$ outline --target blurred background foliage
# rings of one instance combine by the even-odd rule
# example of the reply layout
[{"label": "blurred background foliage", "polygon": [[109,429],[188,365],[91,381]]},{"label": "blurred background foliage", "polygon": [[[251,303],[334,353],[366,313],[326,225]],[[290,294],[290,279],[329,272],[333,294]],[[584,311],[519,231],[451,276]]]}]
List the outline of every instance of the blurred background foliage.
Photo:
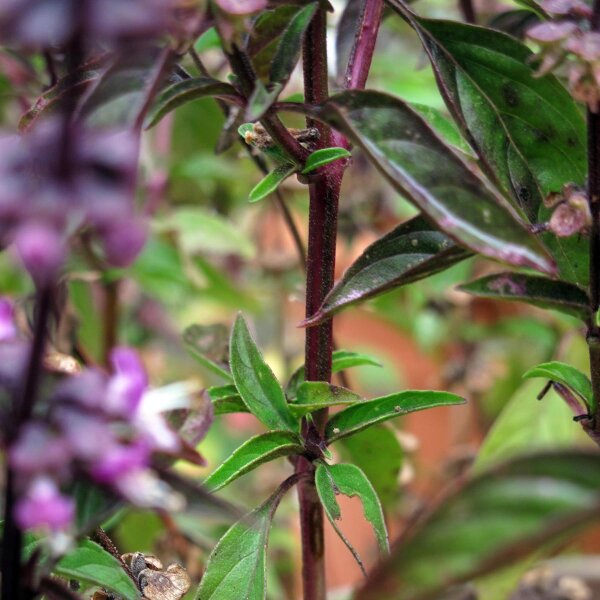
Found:
[{"label": "blurred background foliage", "polygon": [[[144,183],[139,196],[140,209],[151,215],[151,238],[140,258],[127,271],[98,271],[83,249],[73,255],[69,278],[69,315],[77,333],[81,354],[100,361],[104,345],[105,282],[111,282],[120,289],[119,342],[139,347],[155,385],[192,378],[205,388],[220,382],[187,351],[182,332],[191,325],[230,324],[240,309],[251,323],[265,357],[283,382],[303,360],[303,331],[296,326],[303,316],[303,274],[300,260],[276,202],[270,200],[249,206],[247,194],[262,176],[237,143],[221,154],[215,154],[225,120],[215,100],[208,99],[186,104],[145,135],[143,154]],[[586,444],[579,427],[571,421],[568,410],[553,393],[540,402],[535,399],[543,383],[520,378],[527,369],[546,360],[561,359],[585,371],[588,359],[583,339],[576,336],[577,322],[563,315],[522,305],[474,298],[455,290],[455,285],[492,270],[484,259],[469,259],[440,274],[345,311],[335,318],[337,346],[374,355],[383,366],[363,366],[347,374],[353,387],[368,398],[407,388],[440,388],[463,394],[469,406],[415,414],[401,421],[371,429],[341,445],[341,454],[359,461],[381,494],[393,536],[405,516],[437,489],[474,462],[478,468],[529,449]],[[372,242],[415,211],[382,180],[356,150],[341,193],[337,276]],[[226,526],[189,512],[170,519],[128,509],[113,519],[111,533],[123,552],[144,551],[183,561],[193,578],[198,579],[203,561]],[[444,112],[445,108],[414,32],[398,18],[387,18],[382,28],[368,86]],[[298,546],[289,532],[297,531],[295,499],[289,496],[278,513],[270,542],[269,596],[276,599],[297,598]],[[0,54],[0,117],[8,130],[35,97],[44,67],[4,50]],[[202,477],[260,426],[249,415],[218,416],[200,450],[210,463],[207,469],[184,467],[190,475]],[[290,468],[282,459],[233,483],[223,495],[249,509],[269,494]],[[328,533],[327,559],[331,584],[342,592],[361,577],[339,540]],[[485,1],[477,6],[481,21],[512,28],[513,33],[536,16],[514,4]],[[361,525],[360,508],[348,500],[342,528],[371,563],[375,558],[375,545],[368,528]],[[6,252],[0,255],[0,286],[4,293],[25,299],[31,285]],[[297,225],[305,240],[308,202],[305,187],[290,177],[281,188]],[[212,74],[227,77],[214,31],[209,30],[195,45]],[[415,6],[422,15],[459,20],[457,6],[448,0],[420,0]],[[486,600],[507,598],[498,578],[480,583]],[[295,73],[286,90],[288,97],[301,92],[300,73]],[[513,585],[523,566],[501,575]],[[339,9],[329,21],[333,36]],[[293,116],[288,125],[302,125]],[[196,73],[191,60],[186,70]]]}]

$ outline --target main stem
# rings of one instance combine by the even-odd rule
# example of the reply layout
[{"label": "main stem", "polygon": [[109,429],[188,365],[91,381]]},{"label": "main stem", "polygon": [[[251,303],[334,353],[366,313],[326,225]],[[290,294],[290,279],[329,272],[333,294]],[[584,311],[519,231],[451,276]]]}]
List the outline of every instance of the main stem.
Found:
[{"label": "main stem", "polygon": [[[589,251],[590,259],[590,303],[593,316],[589,327],[587,336],[589,349],[591,378],[594,402],[591,426],[596,434],[600,433],[600,417],[598,407],[600,400],[600,329],[597,324],[595,315],[600,305],[600,114],[587,110],[588,148],[588,193],[592,223]],[[593,13],[591,24],[591,30],[600,31],[600,0],[594,0]]]}]

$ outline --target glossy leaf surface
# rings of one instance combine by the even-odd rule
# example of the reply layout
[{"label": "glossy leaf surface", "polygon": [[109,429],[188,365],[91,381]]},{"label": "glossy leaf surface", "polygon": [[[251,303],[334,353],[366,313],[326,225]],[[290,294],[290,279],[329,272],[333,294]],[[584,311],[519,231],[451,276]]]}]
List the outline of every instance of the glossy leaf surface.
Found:
[{"label": "glossy leaf surface", "polygon": [[249,202],[254,203],[260,201],[275,191],[281,183],[295,172],[295,167],[287,164],[282,164],[265,176],[251,191],[249,195]]},{"label": "glossy leaf surface", "polygon": [[575,392],[585,403],[589,407],[593,406],[593,395],[592,386],[589,377],[571,365],[558,361],[553,361],[540,364],[527,371],[523,376],[525,378],[543,378],[563,384]]},{"label": "glossy leaf surface", "polygon": [[238,315],[233,328],[230,346],[230,361],[231,371],[237,388],[244,402],[250,411],[262,422],[271,429],[297,431],[298,423],[289,410],[285,396],[274,374],[264,360],[249,332],[247,325],[242,316]]},{"label": "glossy leaf surface", "polygon": [[114,592],[126,600],[135,600],[141,597],[133,581],[126,573],[119,561],[97,544],[89,540],[84,540],[76,549],[59,561],[54,570],[57,575],[89,584],[103,587]]},{"label": "glossy leaf surface", "polygon": [[251,438],[239,447],[212,473],[208,476],[204,483],[208,488],[214,491],[222,488],[238,478],[254,469],[260,465],[282,456],[287,456],[303,453],[302,443],[299,436],[288,431],[272,431]]},{"label": "glossy leaf surface", "polygon": [[334,96],[320,108],[319,116],[339,129],[363,149],[374,164],[394,186],[417,206],[443,231],[465,247],[491,258],[519,266],[529,266],[548,273],[554,273],[554,266],[546,251],[536,238],[528,232],[524,224],[510,207],[488,187],[461,158],[442,142],[421,117],[402,101],[386,94],[369,91],[347,91]]},{"label": "glossy leaf surface", "polygon": [[293,402],[289,404],[290,409],[297,417],[301,417],[311,412],[332,406],[353,404],[363,401],[363,398],[357,394],[345,388],[329,384],[325,382],[314,382],[304,382],[299,385],[296,396]]},{"label": "glossy leaf surface", "polygon": [[224,83],[208,77],[199,77],[177,82],[171,85],[159,94],[147,118],[146,127],[149,128],[154,126],[166,115],[177,108],[189,102],[206,97],[238,97],[236,90],[230,84]]},{"label": "glossy leaf surface", "polygon": [[218,386],[213,386],[207,390],[213,404],[215,416],[225,414],[240,412],[249,412],[249,411],[238,392],[236,386],[231,384],[230,385]]},{"label": "glossy leaf surface", "polygon": [[334,415],[326,425],[326,439],[330,442],[353,434],[377,423],[401,416],[408,413],[435,407],[462,404],[466,401],[462,398],[447,392],[411,390],[396,393],[387,396],[366,401],[349,407]]},{"label": "glossy leaf surface", "polygon": [[600,506],[600,457],[596,452],[573,451],[560,453],[548,453],[519,458],[494,467],[453,490],[430,515],[414,526],[400,544],[392,548],[392,556],[373,572],[366,585],[355,597],[359,600],[433,600],[454,583],[468,581],[475,574],[480,576],[513,563],[537,550],[540,546],[556,540],[578,526],[597,519]]},{"label": "glossy leaf surface", "polygon": [[558,281],[543,277],[519,273],[504,272],[487,276],[460,286],[459,289],[477,296],[523,301],[547,309],[553,309],[579,318],[585,321],[590,318],[589,299],[586,292],[573,284],[562,281]]},{"label": "glossy leaf surface", "polygon": [[420,216],[402,224],[369,246],[349,268],[327,296],[317,313],[303,323],[313,326],[341,309],[403,285],[428,277],[449,267],[471,256],[470,252],[456,245],[450,238],[433,227]]}]

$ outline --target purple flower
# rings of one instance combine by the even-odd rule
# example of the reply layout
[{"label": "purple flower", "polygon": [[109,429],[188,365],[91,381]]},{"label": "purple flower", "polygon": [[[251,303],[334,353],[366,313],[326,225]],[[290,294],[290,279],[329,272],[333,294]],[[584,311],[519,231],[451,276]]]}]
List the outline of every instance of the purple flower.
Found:
[{"label": "purple flower", "polygon": [[147,234],[145,225],[139,219],[131,219],[125,221],[115,222],[101,235],[103,242],[106,258],[111,265],[119,267],[125,267],[130,265],[137,257],[141,251],[146,241]]},{"label": "purple flower", "polygon": [[9,455],[10,464],[19,475],[47,472],[61,473],[71,461],[71,454],[67,443],[47,426],[43,424],[31,422],[23,427],[15,444],[10,448]]},{"label": "purple flower", "polygon": [[9,299],[0,297],[0,342],[4,342],[15,338],[17,333],[14,321],[13,305]]},{"label": "purple flower", "polygon": [[150,450],[146,444],[140,441],[130,444],[114,444],[104,448],[102,453],[97,462],[93,464],[90,470],[93,477],[100,482],[114,485],[118,485],[118,481],[129,473],[143,469],[148,466],[150,458]]},{"label": "purple flower", "polygon": [[57,409],[54,419],[59,423],[64,435],[66,443],[75,457],[81,461],[92,461],[97,460],[104,455],[109,447],[114,444],[114,436],[107,421],[96,415],[66,407]]},{"label": "purple flower", "polygon": [[42,476],[34,479],[30,485],[26,493],[18,502],[15,508],[15,516],[20,527],[24,529],[49,529],[54,532],[68,528],[73,520],[75,512],[74,502],[69,498],[61,495],[56,483],[50,477]]},{"label": "purple flower", "polygon": [[106,393],[106,388],[108,380],[107,376],[99,370],[93,369],[86,369],[80,373],[71,376],[59,383],[53,394],[53,399],[55,403],[72,404],[85,409],[94,410],[102,410]]},{"label": "purple flower", "polygon": [[148,382],[145,370],[136,352],[130,348],[119,347],[112,350],[110,360],[115,374],[109,379],[105,403],[106,410],[110,413],[131,418],[135,415],[142,398],[144,392],[148,386]]},{"label": "purple flower", "polygon": [[30,274],[36,285],[41,287],[49,284],[55,279],[65,259],[66,253],[62,237],[52,228],[40,223],[30,223],[23,226],[17,231],[14,242],[18,254],[25,268]]}]

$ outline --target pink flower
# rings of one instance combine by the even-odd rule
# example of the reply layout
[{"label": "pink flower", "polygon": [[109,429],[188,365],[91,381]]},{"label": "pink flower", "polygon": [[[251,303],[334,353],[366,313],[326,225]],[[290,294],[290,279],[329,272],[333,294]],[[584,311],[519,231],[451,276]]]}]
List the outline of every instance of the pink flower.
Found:
[{"label": "pink flower", "polygon": [[150,457],[150,450],[146,444],[142,442],[136,442],[128,445],[122,444],[114,444],[105,449],[97,461],[92,466],[90,470],[92,475],[97,481],[114,485],[122,478],[132,472],[146,468],[149,463]]},{"label": "pink flower", "polygon": [[13,316],[13,305],[9,299],[0,297],[0,342],[7,341],[15,338],[17,333]]},{"label": "pink flower", "polygon": [[136,352],[130,348],[118,347],[111,352],[111,363],[115,373],[109,380],[105,403],[106,410],[110,413],[131,418],[135,415],[148,384],[146,373]]},{"label": "pink flower", "polygon": [[69,498],[61,495],[56,483],[50,478],[45,476],[41,476],[34,479],[30,485],[25,496],[20,499],[15,508],[15,514],[17,522],[22,529],[48,529],[56,531],[68,528],[73,521],[75,510],[74,502]]}]

